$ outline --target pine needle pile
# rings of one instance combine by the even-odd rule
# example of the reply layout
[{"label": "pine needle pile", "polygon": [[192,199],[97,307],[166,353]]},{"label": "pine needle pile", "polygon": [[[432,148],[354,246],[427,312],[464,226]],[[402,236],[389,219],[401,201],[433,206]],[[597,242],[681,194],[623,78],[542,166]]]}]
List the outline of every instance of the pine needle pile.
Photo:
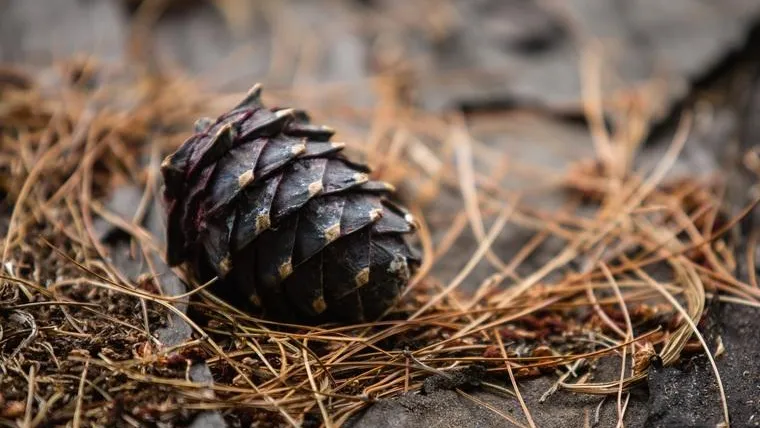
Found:
[{"label": "pine needle pile", "polygon": [[[165,246],[162,228],[146,225],[159,190],[160,160],[183,142],[199,115],[216,116],[241,94],[204,94],[185,79],[124,76],[89,60],[63,64],[51,79],[6,70],[0,76],[0,175],[3,243],[0,281],[0,424],[96,423],[101,425],[188,424],[198,413],[217,409],[229,421],[244,425],[258,421],[277,426],[310,423],[338,426],[374,402],[419,390],[424,379],[476,364],[485,367],[483,386],[522,403],[519,381],[527,377],[554,375],[557,388],[616,397],[622,418],[629,389],[644,379],[652,362],[671,366],[686,352],[702,352],[707,345],[697,329],[710,297],[757,306],[760,288],[735,278],[735,244],[728,233],[752,207],[733,217],[720,208],[721,186],[711,181],[665,178],[684,146],[692,121],[685,115],[667,153],[652,170],[636,171],[631,165],[645,131],[647,112],[633,111],[629,126],[610,136],[600,127],[598,105],[589,101],[590,124],[597,144],[595,157],[566,171],[557,171],[540,192],[560,192],[566,205],[548,211],[523,200],[523,191],[504,188],[496,175],[471,167],[480,150],[460,122],[400,105],[367,112],[324,109],[318,121],[329,124],[342,113],[372,129],[380,122],[394,138],[369,138],[357,132],[338,136],[376,168],[373,177],[397,184],[419,222],[424,262],[394,309],[378,322],[312,327],[275,323],[236,309],[209,292],[209,284],[192,283],[182,270],[164,266]],[[452,280],[442,281],[437,273],[457,248],[457,238],[472,229],[478,246]],[[108,199],[124,185],[140,189],[135,210],[126,218],[109,207]],[[491,245],[507,227],[517,228],[527,237],[513,257],[507,258]],[[167,346],[155,332],[179,322],[189,327],[187,339]],[[605,357],[620,364],[619,377],[608,379],[594,378],[596,363]],[[114,242],[122,242],[130,260],[142,260],[132,272],[116,261]],[[549,259],[526,275],[521,268],[536,252],[554,250]],[[523,415],[499,415],[520,427],[532,424],[531,410],[523,404]],[[272,91],[275,104],[299,105],[296,94]],[[190,288],[178,294],[167,289],[166,283],[176,277],[187,279]],[[201,362],[211,372],[211,381],[198,381],[192,370]],[[378,79],[379,97],[392,92],[398,81]],[[491,275],[475,284],[470,273],[485,263]],[[450,194],[460,203],[450,206],[426,202]]]}]

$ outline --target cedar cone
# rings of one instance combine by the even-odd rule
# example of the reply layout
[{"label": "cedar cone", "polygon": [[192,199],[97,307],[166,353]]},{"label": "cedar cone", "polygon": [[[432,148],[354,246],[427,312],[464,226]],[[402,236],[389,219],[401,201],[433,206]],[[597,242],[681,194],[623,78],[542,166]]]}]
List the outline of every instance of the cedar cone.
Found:
[{"label": "cedar cone", "polygon": [[163,194],[167,211],[167,261],[172,267],[183,263],[203,282],[217,275],[223,295],[234,289],[272,318],[303,321],[368,321],[376,318],[392,305],[420,263],[419,253],[406,242],[406,236],[414,231],[414,220],[409,213],[387,199],[394,189],[390,184],[369,180],[367,166],[350,161],[342,154],[343,144],[329,141],[334,132],[331,128],[311,124],[307,114],[293,109],[268,109],[260,101],[261,86],[255,85],[241,103],[215,120],[202,118],[196,122],[195,133],[176,152],[166,157],[161,167],[164,183]]}]

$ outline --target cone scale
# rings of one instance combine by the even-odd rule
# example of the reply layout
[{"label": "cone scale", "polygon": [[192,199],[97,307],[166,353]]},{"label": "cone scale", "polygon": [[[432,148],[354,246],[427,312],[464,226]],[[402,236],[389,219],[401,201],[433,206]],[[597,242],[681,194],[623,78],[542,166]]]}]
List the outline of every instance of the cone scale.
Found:
[{"label": "cone scale", "polygon": [[415,230],[413,216],[387,198],[392,195],[393,186],[369,179],[369,168],[346,158],[343,153],[344,144],[329,141],[334,132],[331,128],[311,124],[305,113],[291,109],[268,109],[261,102],[261,86],[255,85],[242,102],[215,120],[203,118],[196,122],[195,133],[174,153],[166,157],[161,167],[164,183],[163,193],[167,216],[167,261],[172,265],[185,265],[201,281],[219,277],[219,287],[245,297],[271,318],[302,321],[331,321],[360,322],[374,320],[393,304],[420,263],[418,253],[406,240]]}]

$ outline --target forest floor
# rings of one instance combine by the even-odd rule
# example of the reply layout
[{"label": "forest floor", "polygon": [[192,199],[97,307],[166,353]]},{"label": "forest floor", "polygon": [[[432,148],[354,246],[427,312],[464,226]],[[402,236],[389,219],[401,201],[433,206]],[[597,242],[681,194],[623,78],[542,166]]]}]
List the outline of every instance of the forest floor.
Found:
[{"label": "forest floor", "polygon": [[[263,2],[246,1],[0,0],[0,249],[0,426],[287,426],[418,427],[507,426],[719,426],[729,417],[732,427],[760,426],[760,287],[756,278],[760,227],[760,5],[755,1],[457,1],[340,0]],[[262,82],[268,103],[306,109],[317,122],[333,126],[352,154],[372,164],[375,175],[398,186],[400,198],[423,220],[419,239],[426,261],[396,309],[380,322],[364,325],[286,326],[262,320],[226,304],[164,262],[164,225],[158,168],[162,159],[188,137],[195,118],[225,112],[254,82]]]}]

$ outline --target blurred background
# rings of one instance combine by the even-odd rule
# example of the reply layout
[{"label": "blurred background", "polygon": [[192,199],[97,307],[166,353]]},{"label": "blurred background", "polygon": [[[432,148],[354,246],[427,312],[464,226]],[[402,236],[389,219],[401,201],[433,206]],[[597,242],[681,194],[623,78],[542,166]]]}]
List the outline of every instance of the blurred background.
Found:
[{"label": "blurred background", "polygon": [[254,0],[0,0],[0,62],[9,63],[44,64],[76,54],[95,54],[100,60],[127,61],[147,60],[163,70],[180,70],[218,88],[239,89],[259,80],[272,87],[312,87],[316,85],[353,85],[350,98],[360,103],[369,78],[395,73],[406,79],[412,101],[429,109],[494,107],[528,103],[548,108],[570,110],[577,108],[581,97],[580,62],[590,48],[603,55],[610,77],[604,80],[606,89],[623,91],[657,78],[662,81],[667,102],[685,96],[689,83],[701,79],[733,51],[743,46],[760,10],[760,3],[753,0],[501,0],[315,0],[258,1]]}]

